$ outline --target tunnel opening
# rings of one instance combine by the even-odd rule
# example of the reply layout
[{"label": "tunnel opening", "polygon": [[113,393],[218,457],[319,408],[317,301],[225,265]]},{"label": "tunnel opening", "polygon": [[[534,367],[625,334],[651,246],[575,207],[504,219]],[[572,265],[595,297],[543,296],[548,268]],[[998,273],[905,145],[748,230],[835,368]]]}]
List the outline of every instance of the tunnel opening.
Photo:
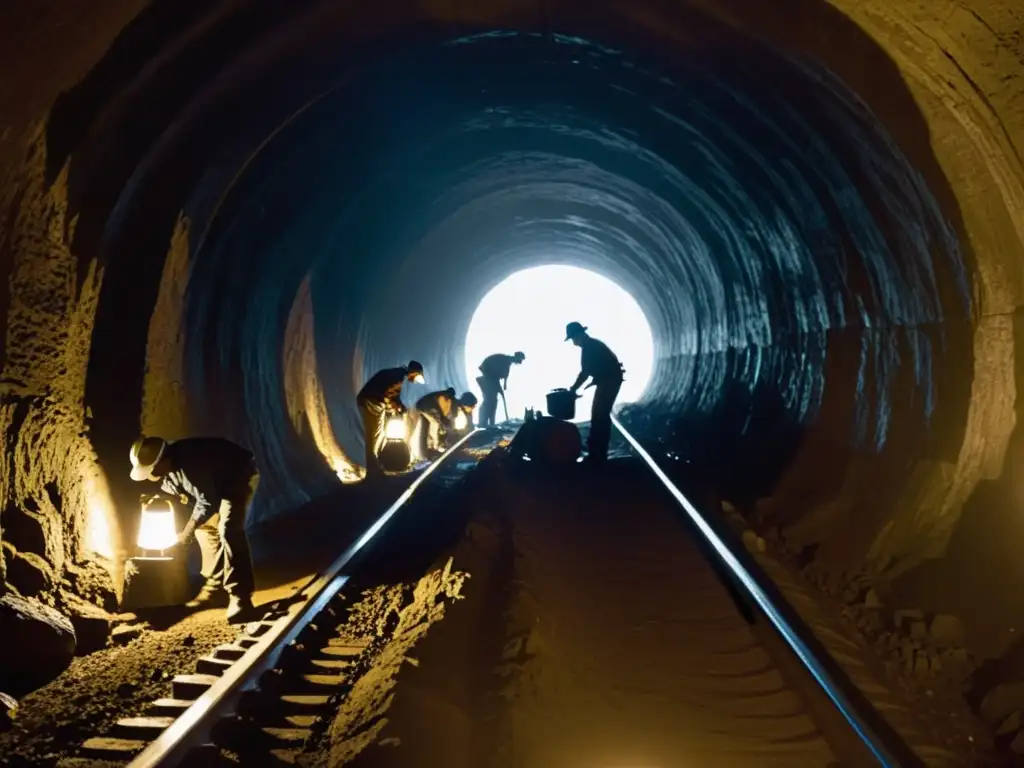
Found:
[{"label": "tunnel opening", "polygon": [[[649,322],[643,310],[629,293],[602,275],[576,267],[547,264],[515,272],[490,289],[474,310],[465,341],[466,379],[482,400],[483,392],[479,389],[480,363],[491,354],[523,352],[526,359],[516,366],[504,399],[511,419],[522,418],[527,409],[546,411],[545,397],[552,389],[570,386],[580,370],[579,353],[570,347],[562,332],[567,324],[584,318],[589,334],[609,344],[628,372],[617,402],[622,405],[641,401],[654,369],[655,348]],[[588,421],[593,397],[593,390],[581,390],[576,406],[576,421]]]},{"label": "tunnel opening", "polygon": [[[942,554],[964,507],[973,497],[980,478],[999,477],[1012,423],[1014,303],[1005,246],[977,261],[959,207],[988,208],[1003,245],[1012,244],[1009,203],[952,189],[975,169],[931,134],[922,110],[937,108],[866,31],[824,2],[793,7],[801,23],[737,2],[726,22],[697,7],[587,7],[569,2],[535,15],[495,8],[475,18],[441,18],[411,2],[408,16],[323,7],[264,14],[266,3],[202,19],[154,5],[52,115],[19,179],[0,249],[12,261],[3,401],[27,413],[5,420],[11,454],[46,443],[35,465],[8,467],[8,504],[22,509],[56,480],[59,504],[44,502],[42,516],[82,538],[89,503],[79,491],[98,465],[109,480],[108,535],[86,536],[88,550],[133,538],[138,489],[125,481],[126,449],[141,428],[174,437],[198,431],[228,435],[256,449],[265,474],[253,520],[284,513],[335,489],[362,450],[353,394],[375,369],[420,358],[432,382],[472,386],[464,344],[476,305],[501,276],[535,265],[538,248],[572,252],[571,265],[600,272],[632,293],[648,315],[657,356],[645,395],[621,417],[668,461],[695,466],[733,499],[825,568],[895,578]],[[35,566],[12,542],[31,542],[31,516],[1,515],[8,585],[28,592]],[[72,439],[82,441],[74,468],[52,458]],[[25,346],[42,322],[62,331]],[[26,296],[59,296],[41,315]],[[81,386],[56,389],[57,372]],[[40,558],[58,572],[52,546]],[[40,594],[61,591],[44,578]]]}]

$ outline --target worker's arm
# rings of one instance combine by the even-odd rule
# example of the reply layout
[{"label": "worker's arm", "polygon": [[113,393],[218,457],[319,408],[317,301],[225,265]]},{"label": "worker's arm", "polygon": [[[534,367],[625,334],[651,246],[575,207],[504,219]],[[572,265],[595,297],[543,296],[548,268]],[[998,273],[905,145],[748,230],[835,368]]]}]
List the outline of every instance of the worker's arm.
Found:
[{"label": "worker's arm", "polygon": [[213,500],[209,499],[181,472],[170,473],[163,481],[161,487],[165,493],[188,497],[193,500],[193,511],[191,516],[179,536],[179,543],[187,542],[192,536],[195,529],[205,523],[219,507],[219,499]]},{"label": "worker's arm", "polygon": [[590,376],[589,372],[585,370],[582,370],[579,375],[570,389],[575,393]]}]

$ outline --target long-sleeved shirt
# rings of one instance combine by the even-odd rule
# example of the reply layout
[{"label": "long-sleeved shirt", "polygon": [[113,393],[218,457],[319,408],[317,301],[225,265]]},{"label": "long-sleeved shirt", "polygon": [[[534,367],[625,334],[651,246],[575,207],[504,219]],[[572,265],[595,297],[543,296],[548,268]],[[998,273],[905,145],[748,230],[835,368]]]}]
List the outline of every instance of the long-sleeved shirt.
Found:
[{"label": "long-sleeved shirt", "polygon": [[389,403],[396,406],[401,404],[400,398],[403,385],[408,377],[409,371],[408,367],[395,367],[381,370],[372,377],[367,382],[359,392],[357,399],[361,401],[367,401],[380,404]]},{"label": "long-sleeved shirt", "polygon": [[420,398],[416,403],[417,410],[421,412],[426,411],[438,414],[446,419],[451,416],[454,403],[454,398],[446,391],[442,390],[428,394]]},{"label": "long-sleeved shirt", "polygon": [[581,341],[581,371],[572,389],[577,389],[588,378],[593,377],[594,384],[598,385],[623,381],[623,368],[617,356],[603,342],[588,336]]},{"label": "long-sleeved shirt", "polygon": [[187,438],[168,444],[164,456],[169,460],[171,469],[161,482],[161,490],[166,494],[174,496],[188,495],[193,501],[192,520],[196,526],[201,525],[219,510],[221,501],[240,492],[257,471],[253,453],[224,438]]},{"label": "long-sleeved shirt", "polygon": [[485,377],[503,382],[507,385],[507,380],[510,374],[511,366],[516,360],[513,356],[497,353],[499,354],[493,354],[484,359],[484,360],[478,368]]}]

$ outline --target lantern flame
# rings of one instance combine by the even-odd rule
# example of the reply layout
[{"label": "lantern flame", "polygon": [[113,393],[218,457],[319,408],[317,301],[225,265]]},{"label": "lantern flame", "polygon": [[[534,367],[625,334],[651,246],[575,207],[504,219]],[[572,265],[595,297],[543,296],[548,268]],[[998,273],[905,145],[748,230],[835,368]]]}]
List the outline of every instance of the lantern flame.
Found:
[{"label": "lantern flame", "polygon": [[177,540],[177,534],[174,511],[170,502],[166,501],[159,505],[145,505],[142,510],[137,541],[137,545],[143,550],[165,550],[174,546]]},{"label": "lantern flame", "polygon": [[454,420],[454,428],[459,431],[466,429],[468,423],[468,419],[465,411],[460,409],[457,413]]},{"label": "lantern flame", "polygon": [[385,439],[395,441],[405,441],[407,438],[407,427],[404,418],[399,415],[388,420],[385,426]]}]

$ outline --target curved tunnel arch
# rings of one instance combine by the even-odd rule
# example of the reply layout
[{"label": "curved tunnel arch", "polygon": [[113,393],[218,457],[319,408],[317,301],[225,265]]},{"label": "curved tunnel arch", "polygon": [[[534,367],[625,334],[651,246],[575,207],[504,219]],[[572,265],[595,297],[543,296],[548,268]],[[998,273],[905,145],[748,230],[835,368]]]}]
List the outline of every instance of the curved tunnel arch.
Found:
[{"label": "curved tunnel arch", "polygon": [[[815,542],[821,561],[838,570],[867,560],[871,569],[897,575],[942,552],[979,480],[999,478],[1011,432],[1015,392],[1012,313],[1021,301],[1015,256],[1021,249],[1021,164],[1014,153],[1010,93],[986,107],[971,96],[956,68],[957,45],[940,36],[912,57],[932,22],[887,12],[880,4],[855,4],[854,21],[821,2],[793,2],[787,14],[738,1],[705,8],[701,2],[671,10],[659,3],[493,6],[450,19],[411,1],[382,19],[374,9],[286,8],[280,3],[252,2],[206,21],[188,10],[157,3],[139,17],[90,77],[57,103],[48,125],[46,183],[53,183],[68,159],[69,240],[82,283],[93,259],[104,270],[84,400],[93,412],[90,435],[120,510],[131,510],[133,489],[119,475],[125,450],[140,425],[147,355],[154,338],[189,318],[185,347],[203,341],[205,352],[188,358],[192,389],[188,419],[209,428],[211,413],[194,395],[202,390],[217,407],[218,429],[253,444],[271,467],[273,494],[284,508],[330,489],[332,477],[316,446],[288,415],[283,348],[296,294],[311,267],[316,360],[336,439],[346,453],[358,455],[349,391],[373,368],[417,356],[444,377],[461,381],[461,339],[476,301],[504,274],[539,262],[530,245],[557,236],[565,215],[507,230],[516,247],[487,254],[469,268],[448,263],[468,309],[435,328],[390,324],[361,305],[357,285],[373,274],[352,274],[342,293],[307,256],[335,257],[345,236],[320,224],[317,243],[287,243],[288,231],[303,231],[300,213],[316,221],[332,201],[273,196],[275,189],[297,184],[297,150],[285,140],[344,91],[338,75],[386,42],[396,49],[503,27],[561,30],[670,62],[687,50],[691,65],[737,74],[761,39],[821,61],[864,100],[937,201],[942,216],[925,213],[936,233],[948,221],[971,285],[973,325],[968,321],[954,243],[928,248],[938,265],[934,289],[905,293],[882,312],[857,313],[848,302],[820,308],[830,319],[796,330],[802,344],[763,344],[779,323],[726,322],[667,299],[662,285],[687,274],[667,264],[653,281],[623,260],[636,234],[624,230],[614,259],[599,237],[567,239],[584,266],[604,271],[630,289],[648,310],[663,354],[648,402],[629,416],[640,431],[678,446],[680,431],[699,437],[713,426],[737,432],[752,409],[766,421],[776,405],[721,390],[760,377],[803,407],[809,425],[762,514],[789,530],[797,546]],[[403,296],[421,283],[430,257],[458,234],[479,257],[494,235],[460,228],[457,214],[411,244],[389,287]],[[190,292],[184,317],[164,317],[155,329],[146,323],[168,278],[163,263],[183,211],[189,219]],[[549,174],[536,173],[529,197],[559,199],[582,167],[549,156]],[[560,56],[589,55],[605,66],[612,56],[567,38],[551,48]],[[251,254],[278,243],[276,271],[252,268]],[[844,164],[867,183],[877,156],[868,153]],[[348,296],[344,317],[324,310],[323,292]],[[933,326],[914,338],[892,339],[892,326]],[[485,215],[488,196],[477,193],[477,210],[452,201],[447,210]],[[715,338],[713,328],[745,329],[748,340]],[[789,65],[821,80],[832,76],[791,58]],[[783,70],[763,67],[737,76],[768,78]],[[8,315],[8,339],[19,326],[16,301]],[[865,397],[887,365],[893,379]],[[17,377],[10,340],[4,378]],[[271,297],[270,307],[252,307],[246,294]],[[213,289],[227,279],[234,285],[218,303]],[[867,296],[872,276],[863,273],[856,288]],[[819,252],[835,245],[826,239],[807,243]],[[926,207],[919,190],[901,198]],[[781,74],[767,90],[788,90]],[[753,458],[765,446],[754,441],[745,450]],[[26,375],[28,391],[47,383]],[[916,247],[906,241],[894,247],[904,254]],[[809,193],[792,207],[811,204]]]}]

